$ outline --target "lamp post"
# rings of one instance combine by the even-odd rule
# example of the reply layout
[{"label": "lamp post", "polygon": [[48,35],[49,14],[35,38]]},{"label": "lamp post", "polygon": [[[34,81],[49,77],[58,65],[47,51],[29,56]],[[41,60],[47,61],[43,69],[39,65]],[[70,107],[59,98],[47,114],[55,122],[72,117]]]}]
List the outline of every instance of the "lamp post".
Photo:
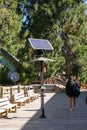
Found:
[{"label": "lamp post", "polygon": [[43,76],[44,70],[44,61],[41,61],[41,113],[42,111],[40,118],[46,118],[44,108],[44,74]]},{"label": "lamp post", "polygon": [[39,57],[41,58],[38,58],[32,61],[33,62],[40,62],[41,72],[40,71],[41,75],[40,74],[41,78],[41,113],[40,118],[46,118],[45,114],[44,103],[44,88],[45,90],[44,83],[44,62],[50,61],[51,62],[55,61],[54,60],[47,58],[43,57]]},{"label": "lamp post", "polygon": [[[33,49],[38,51],[39,53],[40,51],[40,56],[42,52],[42,55],[44,51],[49,50],[53,50],[53,48],[49,41],[45,39],[40,39],[28,38],[29,41]],[[44,87],[45,89],[44,84],[44,75],[43,77],[44,69],[44,62],[49,61],[54,61],[52,60],[47,58],[41,57],[39,58],[38,58],[32,61],[36,62],[36,61],[40,62],[41,68],[41,113],[42,111],[40,118],[45,118],[44,105]]]}]

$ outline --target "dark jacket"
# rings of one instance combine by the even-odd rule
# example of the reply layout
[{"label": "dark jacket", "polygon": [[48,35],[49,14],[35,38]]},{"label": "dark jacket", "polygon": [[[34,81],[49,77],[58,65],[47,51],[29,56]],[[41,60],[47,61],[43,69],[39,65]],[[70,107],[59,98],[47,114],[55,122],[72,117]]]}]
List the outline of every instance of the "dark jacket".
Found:
[{"label": "dark jacket", "polygon": [[[76,97],[74,96],[78,97],[80,93],[80,88],[77,84],[73,83],[72,82],[71,77],[69,77],[69,78],[66,85],[66,95],[68,95],[70,97]],[[78,91],[77,89],[78,87]],[[77,87],[76,88],[76,86],[77,86]]]},{"label": "dark jacket", "polygon": [[76,96],[76,95],[74,91],[74,84],[70,83],[72,82],[67,82],[66,87],[66,93],[69,97],[73,97]]}]

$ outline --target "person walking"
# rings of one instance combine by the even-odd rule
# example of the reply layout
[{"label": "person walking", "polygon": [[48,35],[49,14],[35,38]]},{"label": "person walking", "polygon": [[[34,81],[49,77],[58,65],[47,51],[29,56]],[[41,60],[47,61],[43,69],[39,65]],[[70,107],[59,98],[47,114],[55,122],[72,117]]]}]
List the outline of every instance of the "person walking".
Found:
[{"label": "person walking", "polygon": [[72,111],[73,106],[75,110],[76,107],[76,99],[79,95],[80,94],[77,95],[74,88],[75,83],[70,76],[66,84],[66,95],[68,95],[69,99],[70,111]]}]

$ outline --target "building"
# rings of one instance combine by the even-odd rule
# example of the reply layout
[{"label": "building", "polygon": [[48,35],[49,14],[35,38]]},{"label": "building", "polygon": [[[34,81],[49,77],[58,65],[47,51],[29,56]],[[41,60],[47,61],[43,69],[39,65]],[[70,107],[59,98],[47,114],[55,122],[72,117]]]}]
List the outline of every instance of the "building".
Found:
[{"label": "building", "polygon": [[18,67],[20,66],[20,61],[10,53],[1,47],[0,48],[0,71],[2,67],[7,66],[8,67],[8,71],[9,71],[7,75],[9,79],[11,74],[11,73],[16,72]]}]

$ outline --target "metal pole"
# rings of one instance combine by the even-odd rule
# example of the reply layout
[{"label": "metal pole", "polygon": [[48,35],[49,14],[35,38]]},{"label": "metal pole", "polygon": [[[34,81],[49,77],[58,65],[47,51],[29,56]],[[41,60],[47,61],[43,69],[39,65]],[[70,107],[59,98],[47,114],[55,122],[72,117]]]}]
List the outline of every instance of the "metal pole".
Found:
[{"label": "metal pole", "polygon": [[41,114],[40,118],[47,118],[45,117],[44,104],[44,87],[43,89],[44,85],[43,87],[44,83],[44,78],[43,74],[44,70],[44,63],[45,62],[41,61]]}]

